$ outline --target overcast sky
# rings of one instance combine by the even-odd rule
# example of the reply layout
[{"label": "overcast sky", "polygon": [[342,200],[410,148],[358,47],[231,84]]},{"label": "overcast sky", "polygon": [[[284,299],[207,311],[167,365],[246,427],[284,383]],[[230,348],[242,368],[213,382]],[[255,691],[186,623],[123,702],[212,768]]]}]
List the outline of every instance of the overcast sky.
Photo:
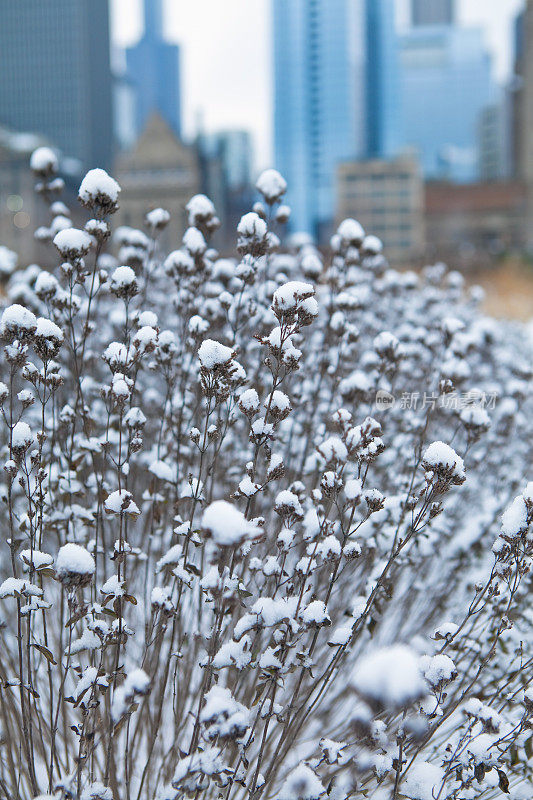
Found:
[{"label": "overcast sky", "polygon": [[[241,127],[253,133],[258,168],[269,166],[271,158],[271,123],[270,0],[166,0],[166,34],[168,39],[182,44],[182,108],[184,131],[187,136],[194,135],[200,117],[206,130]],[[512,24],[517,12],[523,5],[523,0],[458,0],[460,24],[481,24],[486,32],[487,44],[494,55],[495,73],[500,81],[510,73]],[[142,32],[141,0],[112,0],[112,17],[114,40],[121,47],[136,41]],[[399,0],[399,25],[405,22],[408,0]]]}]

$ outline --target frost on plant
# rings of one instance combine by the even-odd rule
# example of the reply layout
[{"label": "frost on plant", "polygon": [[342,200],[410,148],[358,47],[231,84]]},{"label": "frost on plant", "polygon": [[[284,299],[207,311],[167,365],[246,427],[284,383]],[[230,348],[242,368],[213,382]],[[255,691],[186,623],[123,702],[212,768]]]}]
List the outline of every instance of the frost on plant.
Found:
[{"label": "frost on plant", "polygon": [[17,255],[0,247],[0,277],[5,289],[0,316],[3,355],[0,378],[3,527],[0,566],[0,794],[7,798],[101,800],[249,799],[282,800],[458,800],[532,797],[533,717],[531,579],[533,488],[531,477],[531,353],[524,330],[483,317],[460,275],[437,264],[419,275],[390,267],[381,242],[354,220],[342,221],[325,255],[304,240],[290,248],[282,245],[286,184],[280,173],[268,169],[256,182],[261,201],[237,223],[234,257],[217,253],[210,238],[220,225],[212,200],[197,194],[187,205],[188,228],[176,250],[163,253],[159,238],[170,216],[162,207],[148,211],[145,231],[111,226],[120,198],[119,184],[101,168],[89,171],[78,191],[87,222],[77,229],[59,195],[56,154],[42,147],[30,159],[37,190],[48,206],[49,220],[35,235],[57,260],[56,271],[18,266]]}]

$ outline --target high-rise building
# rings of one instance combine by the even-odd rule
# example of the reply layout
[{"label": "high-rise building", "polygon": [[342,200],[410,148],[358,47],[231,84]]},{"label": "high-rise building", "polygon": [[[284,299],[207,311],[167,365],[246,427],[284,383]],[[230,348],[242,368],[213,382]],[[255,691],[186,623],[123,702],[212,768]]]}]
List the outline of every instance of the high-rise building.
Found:
[{"label": "high-rise building", "polygon": [[163,13],[162,0],[144,0],[144,34],[137,44],[126,51],[127,74],[136,91],[136,131],[138,136],[143,130],[150,115],[157,112],[163,117],[178,137],[181,135],[180,84],[180,46],[165,41],[163,33]]},{"label": "high-rise building", "polygon": [[337,163],[359,154],[363,149],[364,96],[361,81],[364,28],[361,24],[362,2],[347,0],[273,0],[274,92],[274,132],[275,164],[288,181],[288,201],[292,208],[292,229],[316,234],[333,219],[334,212],[334,182]]},{"label": "high-rise building", "polygon": [[367,130],[366,153],[370,158],[391,158],[397,154],[400,144],[400,131],[399,62],[398,43],[395,27],[395,0],[366,0],[365,7],[366,53],[366,74],[365,83]]},{"label": "high-rise building", "polygon": [[478,143],[479,177],[481,181],[498,181],[510,177],[512,170],[511,166],[510,117],[511,111],[509,99],[509,94],[502,89],[495,99],[494,103],[484,108],[480,115],[478,131]]},{"label": "high-rise building", "polygon": [[314,234],[327,232],[334,215],[334,187],[336,166],[342,161],[365,158],[390,158],[396,156],[400,148],[399,67],[397,39],[395,28],[394,0],[273,0],[274,76],[274,136],[276,165],[287,179],[289,188],[287,198],[293,210],[291,225],[293,230],[303,230]]},{"label": "high-rise building", "polygon": [[443,24],[450,25],[454,23],[454,10],[455,0],[412,0],[412,23],[414,26]]},{"label": "high-rise building", "polygon": [[479,165],[478,142],[479,121],[482,110],[494,100],[491,59],[485,46],[482,29],[473,28],[466,29],[443,25],[411,28],[400,40],[401,73],[402,135],[405,145],[418,153],[426,177],[468,182],[477,178]]},{"label": "high-rise building", "polygon": [[206,135],[203,137],[211,140],[213,149],[221,160],[226,187],[231,191],[249,188],[252,180],[252,165],[253,153],[251,135],[247,130],[229,129]]},{"label": "high-rise building", "polygon": [[4,0],[1,5],[0,44],[0,124],[16,130],[31,131],[45,136],[62,150],[63,154],[78,160],[80,170],[93,166],[110,167],[113,148],[112,85],[109,46],[109,0]]},{"label": "high-rise building", "polygon": [[515,158],[517,176],[526,184],[527,202],[527,216],[526,225],[528,250],[533,253],[533,0],[528,0],[523,14],[518,18],[516,30],[516,69],[519,80],[515,108],[515,134],[514,138],[517,150]]},{"label": "high-rise building", "polygon": [[523,141],[525,132],[523,116],[524,112],[524,90],[525,46],[524,48],[526,12],[522,10],[515,19],[514,28],[514,74],[509,87],[512,105],[512,170],[515,177],[520,179],[524,176],[525,168],[523,161],[524,154]]},{"label": "high-rise building", "polygon": [[373,159],[362,162],[349,162],[339,165],[337,173],[337,221],[350,217],[356,218],[363,226],[366,232],[378,236],[383,242],[387,256],[394,263],[411,263],[422,255],[424,247],[423,208],[423,180],[417,160],[403,156],[395,159]]}]

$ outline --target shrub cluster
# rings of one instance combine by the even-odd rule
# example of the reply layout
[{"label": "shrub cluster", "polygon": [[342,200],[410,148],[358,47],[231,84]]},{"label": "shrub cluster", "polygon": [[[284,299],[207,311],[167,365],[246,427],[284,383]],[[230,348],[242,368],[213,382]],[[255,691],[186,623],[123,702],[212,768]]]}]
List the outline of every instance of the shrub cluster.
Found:
[{"label": "shrub cluster", "polygon": [[[170,216],[161,208],[147,213],[146,232],[123,227],[111,232],[110,221],[120,202],[120,186],[102,170],[89,171],[80,188],[80,200],[91,216],[83,230],[73,228],[68,209],[58,198],[57,162],[42,149],[31,158],[40,193],[50,208],[50,225],[36,235],[60,257],[54,275],[34,265],[10,274],[0,325],[3,349],[0,375],[3,529],[0,568],[0,795],[11,799],[144,800],[275,798],[282,800],[458,800],[533,797],[531,770],[533,723],[531,575],[533,484],[525,481],[531,465],[531,363],[524,331],[481,315],[478,291],[466,291],[461,276],[437,264],[418,274],[391,269],[377,240],[352,219],[340,224],[326,257],[302,237],[283,251],[279,243],[288,214],[283,177],[269,169],[257,183],[263,198],[237,225],[237,258],[221,258],[209,242],[219,223],[211,201],[198,195],[187,206],[190,225],[176,251],[162,254],[158,239]],[[3,253],[3,276],[14,268],[14,255]]]}]

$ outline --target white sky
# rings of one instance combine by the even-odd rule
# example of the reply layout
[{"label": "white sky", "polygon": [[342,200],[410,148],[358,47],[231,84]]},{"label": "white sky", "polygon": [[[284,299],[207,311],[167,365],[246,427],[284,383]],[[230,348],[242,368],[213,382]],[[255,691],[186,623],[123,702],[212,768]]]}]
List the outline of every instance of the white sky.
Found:
[{"label": "white sky", "polygon": [[[253,133],[258,168],[269,166],[271,157],[271,93],[270,0],[166,0],[166,37],[182,44],[182,111],[185,136],[194,135],[200,116],[207,131],[223,128],[246,128]],[[486,32],[487,43],[495,58],[495,73],[500,81],[510,73],[512,48],[512,23],[524,0],[457,0],[460,23],[482,25]],[[142,31],[141,0],[112,0],[112,18],[114,41],[123,47],[137,40]],[[404,21],[409,0],[399,0],[399,22]]]}]

